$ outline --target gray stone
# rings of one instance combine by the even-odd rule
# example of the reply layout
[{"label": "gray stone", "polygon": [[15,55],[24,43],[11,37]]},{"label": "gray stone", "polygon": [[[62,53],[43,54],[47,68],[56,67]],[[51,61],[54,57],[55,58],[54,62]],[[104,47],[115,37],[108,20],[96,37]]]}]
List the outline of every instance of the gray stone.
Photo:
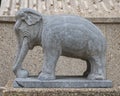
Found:
[{"label": "gray stone", "polygon": [[106,41],[101,31],[94,24],[87,20],[83,18],[78,16],[68,15],[54,15],[48,16],[42,15],[35,11],[31,9],[27,8],[23,9],[22,9],[17,12],[16,17],[15,31],[18,41],[18,48],[14,64],[13,70],[17,78],[25,78],[29,76],[29,72],[23,69],[22,68],[22,63],[29,49],[33,49],[36,46],[42,46],[44,55],[44,61],[42,70],[38,77],[39,80],[52,80],[56,79],[55,72],[56,64],[60,56],[65,56],[74,58],[78,58],[83,60],[86,61],[87,65],[87,69],[84,73],[84,77],[86,77],[86,79],[93,80],[102,80],[106,79],[105,61],[106,45]]},{"label": "gray stone", "polygon": [[14,87],[17,88],[108,88],[112,87],[112,82],[109,80],[86,80],[85,78],[75,77],[64,77],[58,76],[56,80],[38,80],[38,79],[34,77],[24,78],[16,78],[13,84]]}]

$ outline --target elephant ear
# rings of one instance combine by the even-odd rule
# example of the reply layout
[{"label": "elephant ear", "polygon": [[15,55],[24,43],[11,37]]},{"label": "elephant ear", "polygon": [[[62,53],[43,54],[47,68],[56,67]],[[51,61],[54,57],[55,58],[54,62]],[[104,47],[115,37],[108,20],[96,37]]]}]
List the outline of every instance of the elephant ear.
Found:
[{"label": "elephant ear", "polygon": [[34,14],[28,13],[26,18],[25,21],[28,25],[32,25],[37,23],[39,20],[40,22],[41,16]]}]

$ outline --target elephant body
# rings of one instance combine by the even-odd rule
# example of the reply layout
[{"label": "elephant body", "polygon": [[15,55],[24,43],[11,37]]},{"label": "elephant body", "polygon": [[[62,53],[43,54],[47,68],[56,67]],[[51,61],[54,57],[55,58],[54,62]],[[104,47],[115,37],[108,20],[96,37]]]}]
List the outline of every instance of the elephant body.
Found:
[{"label": "elephant body", "polygon": [[[49,48],[52,47],[56,49],[56,48],[60,48],[58,49],[61,50],[61,55],[69,57],[80,58],[85,60],[90,57],[92,56],[96,56],[101,53],[104,54],[106,49],[105,38],[103,36],[101,31],[93,24],[89,21],[83,18],[78,16],[62,15],[57,15],[53,16],[45,16],[44,18],[45,22],[44,31],[42,33],[42,47],[50,45],[49,46]],[[46,38],[47,40],[47,41],[45,40]]]},{"label": "elephant body", "polygon": [[[28,50],[33,48],[34,46],[38,45],[42,46],[44,55],[44,61],[42,71],[38,77],[38,79],[55,79],[55,69],[57,61],[60,55],[75,58],[79,58],[86,61],[87,65],[87,69],[83,75],[89,79],[104,79],[106,78],[105,71],[105,61],[106,45],[106,41],[100,30],[94,24],[87,20],[79,16],[65,15],[54,15],[48,16],[42,15],[33,10],[29,9],[22,9],[17,13],[16,18],[15,30],[18,38],[19,47],[18,45],[19,52],[17,52],[17,55],[15,61],[15,65],[13,69],[13,70],[17,77],[25,77],[29,76],[27,71],[22,69],[21,65],[25,56],[26,55]],[[21,42],[23,43],[21,45],[20,41]]]}]

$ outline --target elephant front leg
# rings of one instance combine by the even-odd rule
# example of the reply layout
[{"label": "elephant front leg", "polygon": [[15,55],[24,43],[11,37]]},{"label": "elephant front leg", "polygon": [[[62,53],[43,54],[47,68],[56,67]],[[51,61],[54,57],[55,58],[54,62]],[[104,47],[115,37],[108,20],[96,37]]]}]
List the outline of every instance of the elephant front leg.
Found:
[{"label": "elephant front leg", "polygon": [[39,74],[38,79],[43,80],[51,80],[55,79],[55,70],[56,64],[60,55],[60,50],[52,49],[53,48],[46,50],[44,50],[44,61],[43,65],[42,72]]},{"label": "elephant front leg", "polygon": [[28,41],[26,37],[25,37],[22,44],[21,49],[18,50],[21,51],[17,53],[17,56],[14,63],[16,64],[13,66],[13,71],[17,78],[23,78],[28,77],[28,73],[29,75],[28,71],[21,68],[21,65],[28,51]]}]

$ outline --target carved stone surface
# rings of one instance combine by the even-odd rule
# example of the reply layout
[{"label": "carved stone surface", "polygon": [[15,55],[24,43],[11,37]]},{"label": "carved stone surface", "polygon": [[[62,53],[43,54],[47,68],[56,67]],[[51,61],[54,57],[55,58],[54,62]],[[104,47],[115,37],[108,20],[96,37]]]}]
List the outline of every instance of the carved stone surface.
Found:
[{"label": "carved stone surface", "polygon": [[85,78],[75,77],[71,76],[71,77],[58,76],[56,80],[39,80],[36,78],[31,77],[27,78],[16,78],[13,84],[14,87],[17,88],[108,88],[112,87],[112,82],[109,80],[86,80]]},{"label": "carved stone surface", "polygon": [[[32,0],[28,1],[30,0],[25,0],[19,1],[21,0],[15,0],[16,2],[11,1],[13,0],[8,0],[6,3],[6,0],[1,0],[0,15],[7,16],[14,16],[16,11],[17,11],[22,8],[31,8],[36,10],[42,13],[49,14],[64,14],[62,13],[69,14],[77,14],[81,16],[94,17],[118,17],[120,16],[120,12],[119,8],[120,2],[119,0],[89,0],[91,1],[85,0],[74,0],[76,1],[70,0],[49,0],[51,1],[47,0],[34,0],[34,1]],[[88,7],[91,6],[93,7]]]},{"label": "carved stone surface", "polygon": [[120,87],[118,86],[119,87],[107,88],[13,88],[12,83],[13,85],[13,81],[9,81],[6,85],[6,87],[4,87],[3,94],[3,96],[120,96]]},{"label": "carved stone surface", "polygon": [[48,16],[42,15],[32,9],[26,8],[18,11],[16,15],[16,19],[15,30],[18,41],[18,49],[15,60],[13,70],[17,78],[25,78],[29,76],[29,72],[21,68],[22,64],[22,63],[29,49],[33,49],[36,46],[42,46],[44,55],[44,61],[42,70],[38,77],[38,79],[43,80],[51,80],[56,79],[55,74],[55,69],[58,58],[62,55],[63,56],[82,59],[82,60],[86,61],[87,65],[87,70],[85,71],[83,76],[88,79],[93,80],[102,80],[106,79],[105,61],[106,45],[106,41],[100,30],[94,24],[87,20],[83,18],[78,16],[66,15],[58,15]]}]

